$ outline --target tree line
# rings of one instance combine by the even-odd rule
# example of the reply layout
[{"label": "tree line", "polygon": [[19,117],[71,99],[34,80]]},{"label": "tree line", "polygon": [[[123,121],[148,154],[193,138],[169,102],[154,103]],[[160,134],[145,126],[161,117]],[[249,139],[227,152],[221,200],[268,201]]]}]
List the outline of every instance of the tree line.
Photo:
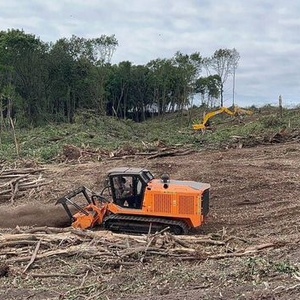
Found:
[{"label": "tree line", "polygon": [[198,51],[189,55],[177,51],[172,58],[154,59],[144,65],[136,65],[129,61],[123,61],[117,64],[112,64],[111,60],[118,46],[118,42],[115,35],[108,36],[102,35],[98,38],[87,39],[74,36],[68,39],[62,38],[53,43],[45,43],[33,34],[29,34],[17,29],[11,29],[0,32],[0,117],[1,125],[6,122],[14,120],[19,126],[36,126],[51,122],[74,122],[75,113],[80,110],[91,110],[98,115],[108,115],[120,118],[131,118],[136,121],[143,121],[152,113],[163,114],[176,110],[181,110],[193,104],[192,100],[195,94],[200,95],[202,105],[213,106],[217,104],[223,106],[223,87],[228,77],[234,74],[240,57],[238,52],[234,49],[218,49],[210,58],[203,58]]}]

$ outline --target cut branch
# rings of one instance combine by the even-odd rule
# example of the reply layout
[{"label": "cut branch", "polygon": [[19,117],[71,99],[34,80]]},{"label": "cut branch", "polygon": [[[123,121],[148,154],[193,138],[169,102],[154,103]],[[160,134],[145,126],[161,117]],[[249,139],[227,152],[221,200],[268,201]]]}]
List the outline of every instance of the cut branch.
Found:
[{"label": "cut branch", "polygon": [[38,241],[38,242],[34,251],[29,262],[23,271],[24,274],[30,267],[35,260],[39,249],[40,247],[41,241]]}]

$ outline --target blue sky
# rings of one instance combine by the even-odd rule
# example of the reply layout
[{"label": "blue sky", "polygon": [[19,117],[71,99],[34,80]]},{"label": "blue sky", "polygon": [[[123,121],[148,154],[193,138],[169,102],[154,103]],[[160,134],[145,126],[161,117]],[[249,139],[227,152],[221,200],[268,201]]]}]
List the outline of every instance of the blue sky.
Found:
[{"label": "blue sky", "polygon": [[[80,37],[91,38],[114,34],[118,41],[119,45],[113,57],[113,63],[128,60],[135,64],[145,64],[155,58],[171,58],[178,50],[187,55],[197,51],[204,57],[209,57],[218,49],[236,49],[241,57],[236,74],[235,101],[239,106],[277,104],[279,95],[282,95],[284,106],[300,105],[300,1],[292,0],[253,0],[249,1],[237,0],[94,0],[4,0],[0,0],[0,17],[1,31],[13,28],[22,29],[27,33],[34,34],[46,42],[54,42],[63,37],[70,38],[73,34]],[[226,86],[224,97],[226,106],[232,105],[232,83],[229,78]],[[203,76],[207,75],[203,68]]]}]

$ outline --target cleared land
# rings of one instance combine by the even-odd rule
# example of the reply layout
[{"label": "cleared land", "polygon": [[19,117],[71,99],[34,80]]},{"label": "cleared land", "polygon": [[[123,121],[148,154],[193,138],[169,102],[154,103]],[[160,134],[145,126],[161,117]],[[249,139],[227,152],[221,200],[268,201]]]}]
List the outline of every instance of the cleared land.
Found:
[{"label": "cleared land", "polygon": [[[217,151],[188,152],[183,155],[151,158],[132,155],[119,159],[107,159],[97,162],[87,161],[45,165],[41,175],[50,184],[26,191],[21,198],[16,198],[13,205],[7,200],[2,200],[0,206],[0,265],[0,289],[1,299],[187,299],[298,299],[300,292],[300,158],[300,143],[296,141],[265,146]],[[139,236],[115,235],[105,231],[93,232],[84,236],[73,233],[67,228],[57,230],[38,227],[63,227],[67,219],[61,207],[54,206],[55,200],[68,191],[83,184],[95,191],[100,191],[106,171],[114,166],[125,166],[148,167],[157,177],[164,172],[170,173],[172,178],[207,182],[211,184],[211,198],[209,220],[202,229],[178,240],[170,235],[152,236]]]}]

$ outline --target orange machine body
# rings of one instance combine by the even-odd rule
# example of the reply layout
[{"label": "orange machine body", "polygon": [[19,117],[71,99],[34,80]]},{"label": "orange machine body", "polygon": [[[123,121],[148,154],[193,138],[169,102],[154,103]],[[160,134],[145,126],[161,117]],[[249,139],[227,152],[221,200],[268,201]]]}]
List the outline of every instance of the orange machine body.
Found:
[{"label": "orange machine body", "polygon": [[[179,225],[183,234],[189,229],[201,227],[204,223],[209,210],[209,196],[210,184],[192,181],[170,180],[169,176],[165,175],[160,179],[156,179],[147,169],[129,168],[116,168],[109,171],[107,181],[107,186],[102,190],[109,189],[110,200],[100,195],[93,194],[91,198],[87,194],[87,189],[83,187],[72,193],[68,196],[61,198],[58,202],[63,204],[72,220],[73,227],[81,229],[91,228],[105,223],[109,224],[114,223],[114,228],[121,225],[125,226],[127,221],[131,228],[136,221],[137,226],[142,224],[153,223],[163,225]],[[79,192],[83,192],[89,203],[86,207],[81,207],[75,204],[69,199],[76,196]],[[73,204],[78,210],[77,214],[72,215],[66,204]],[[110,228],[107,224],[106,228]]]},{"label": "orange machine body", "polygon": [[201,226],[205,221],[204,202],[208,200],[208,194],[209,184],[190,182],[186,181],[184,185],[179,181],[175,181],[171,180],[167,185],[167,187],[162,184],[161,180],[155,179],[150,182],[145,190],[142,207],[139,209],[124,207],[111,203],[108,206],[108,211],[114,214],[137,215],[165,218],[170,218],[178,220],[182,220],[187,223],[189,228],[196,228]]}]

